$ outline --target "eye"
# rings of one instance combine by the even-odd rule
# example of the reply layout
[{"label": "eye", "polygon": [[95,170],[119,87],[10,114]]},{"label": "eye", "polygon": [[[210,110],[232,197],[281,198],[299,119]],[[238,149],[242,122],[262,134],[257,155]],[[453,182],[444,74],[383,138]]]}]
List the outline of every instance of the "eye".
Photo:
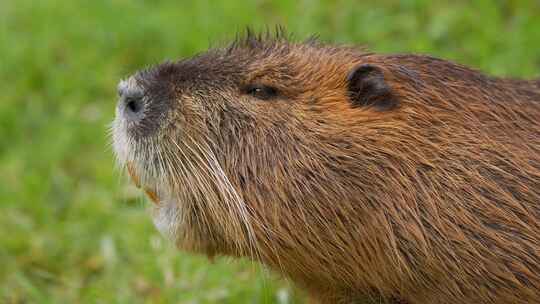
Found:
[{"label": "eye", "polygon": [[245,88],[245,93],[262,100],[268,100],[273,98],[277,96],[278,95],[278,91],[274,88],[269,86],[263,85],[250,85]]}]

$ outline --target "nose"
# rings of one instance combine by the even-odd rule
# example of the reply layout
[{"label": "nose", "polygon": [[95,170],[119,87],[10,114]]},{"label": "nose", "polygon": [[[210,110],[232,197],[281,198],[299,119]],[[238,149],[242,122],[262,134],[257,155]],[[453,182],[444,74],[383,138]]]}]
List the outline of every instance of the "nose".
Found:
[{"label": "nose", "polygon": [[136,115],[142,112],[143,108],[143,102],[142,97],[134,96],[130,97],[126,97],[123,102],[124,103],[125,111],[130,115]]},{"label": "nose", "polygon": [[154,81],[153,78],[148,79],[143,78],[153,74],[142,73],[129,77],[128,79],[120,81],[117,88],[119,98],[116,109],[116,120],[125,129],[132,138],[143,138],[151,135],[159,129],[167,112],[169,111],[169,106],[171,98],[167,91],[163,89],[160,81]]},{"label": "nose", "polygon": [[127,120],[131,122],[136,122],[140,121],[144,117],[145,107],[146,107],[144,97],[142,93],[135,91],[124,91],[120,93],[120,100],[118,106],[119,110],[125,118]]}]

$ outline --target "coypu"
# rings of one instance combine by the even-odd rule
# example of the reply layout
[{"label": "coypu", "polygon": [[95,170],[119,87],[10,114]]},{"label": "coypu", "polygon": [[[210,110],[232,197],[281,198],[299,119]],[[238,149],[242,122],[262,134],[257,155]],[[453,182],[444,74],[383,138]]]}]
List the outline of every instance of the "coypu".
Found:
[{"label": "coypu", "polygon": [[207,254],[246,257],[259,261],[294,281],[320,303],[361,303],[365,300],[388,303],[532,303],[540,300],[540,81],[494,78],[461,65],[423,55],[383,55],[365,52],[354,47],[326,45],[313,39],[302,42],[291,41],[284,35],[257,35],[250,33],[227,46],[210,50],[185,61],[167,62],[137,73],[118,84],[120,99],[113,128],[113,144],[119,162],[126,166],[135,183],[143,187],[155,204],[152,211],[155,225],[182,249]]}]

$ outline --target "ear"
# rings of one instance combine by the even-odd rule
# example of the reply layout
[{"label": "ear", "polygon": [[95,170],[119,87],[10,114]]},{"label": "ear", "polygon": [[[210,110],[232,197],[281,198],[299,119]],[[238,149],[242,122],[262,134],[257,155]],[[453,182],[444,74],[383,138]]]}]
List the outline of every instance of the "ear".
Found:
[{"label": "ear", "polygon": [[361,64],[352,69],[347,78],[347,87],[351,103],[353,107],[373,107],[378,110],[382,111],[386,110],[390,110],[396,107],[399,102],[392,89],[384,79],[383,71],[377,66],[369,64]]}]

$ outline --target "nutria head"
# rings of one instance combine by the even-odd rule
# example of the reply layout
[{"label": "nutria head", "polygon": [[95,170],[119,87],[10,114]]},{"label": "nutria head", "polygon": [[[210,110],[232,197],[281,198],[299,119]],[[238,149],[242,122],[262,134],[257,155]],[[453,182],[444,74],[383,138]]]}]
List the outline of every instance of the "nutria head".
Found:
[{"label": "nutria head", "polygon": [[[493,285],[505,285],[505,289],[526,290],[514,298],[533,295],[533,287],[540,283],[538,229],[540,187],[539,172],[540,93],[532,82],[499,80],[452,63],[424,56],[369,54],[354,48],[324,45],[313,40],[300,43],[290,42],[281,35],[266,38],[250,34],[227,47],[214,49],[187,60],[168,62],[137,73],[118,84],[119,100],[113,131],[114,148],[120,163],[125,164],[136,183],[145,189],[153,201],[154,224],[181,248],[199,252],[253,257],[277,269],[329,300],[354,299],[367,295],[431,301],[447,296],[448,302],[466,294],[467,298],[494,296]],[[520,268],[530,274],[537,270],[536,275],[520,275]],[[487,277],[490,284],[479,283]],[[498,279],[489,281],[494,272]]]},{"label": "nutria head", "polygon": [[[301,198],[286,198],[295,185],[305,187],[313,177],[312,165],[323,165],[318,159],[335,157],[324,150],[344,144],[350,130],[341,135],[335,134],[354,127],[337,115],[362,115],[366,112],[384,112],[396,105],[385,82],[382,70],[374,66],[360,64],[363,54],[354,49],[325,47],[313,41],[305,43],[290,43],[281,35],[271,38],[250,35],[225,48],[212,50],[188,60],[164,63],[136,74],[121,82],[118,87],[120,99],[114,124],[114,147],[120,162],[128,165],[130,172],[155,201],[155,219],[158,227],[172,237],[182,247],[198,250],[224,252],[242,249],[255,240],[250,234],[254,232],[254,213],[262,211],[257,204],[264,204],[265,212],[277,207],[284,208]],[[248,202],[256,198],[257,202]]]}]

